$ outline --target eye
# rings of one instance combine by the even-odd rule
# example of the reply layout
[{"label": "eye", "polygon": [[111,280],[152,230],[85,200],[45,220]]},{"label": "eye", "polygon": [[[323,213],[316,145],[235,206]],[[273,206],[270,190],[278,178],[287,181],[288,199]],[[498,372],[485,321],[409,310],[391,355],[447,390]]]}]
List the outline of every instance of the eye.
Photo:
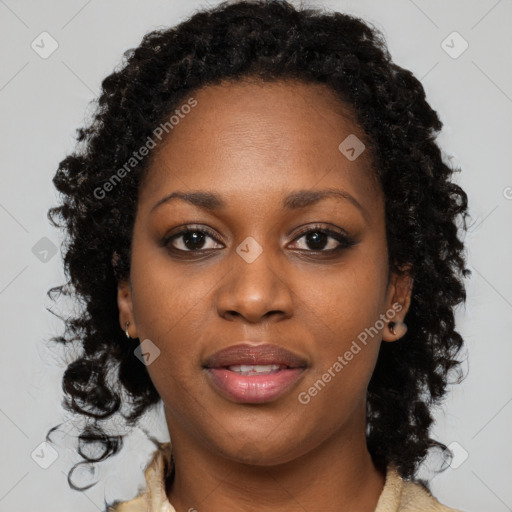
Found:
[{"label": "eye", "polygon": [[207,251],[211,249],[215,249],[215,247],[206,247],[208,238],[216,241],[214,234],[209,230],[203,227],[201,228],[197,228],[193,226],[189,226],[183,230],[171,236],[166,237],[163,241],[164,245],[169,247],[172,252],[192,252]]},{"label": "eye", "polygon": [[[205,252],[216,249],[217,238],[213,232],[204,227],[187,226],[186,228],[179,232],[169,236],[163,239],[162,245],[169,248],[170,251],[176,254]],[[299,250],[303,250],[309,252],[333,253],[348,248],[356,244],[356,242],[345,234],[340,232],[317,225],[310,227],[295,238],[295,243],[303,238],[306,244],[310,249],[298,247]],[[208,239],[211,239],[214,243],[210,242],[210,247],[208,247]]]},{"label": "eye", "polygon": [[[308,252],[316,252],[333,253],[350,247],[356,244],[356,242],[345,234],[320,226],[313,226],[302,232],[295,240],[297,241],[303,239],[305,240],[305,245],[310,247]],[[304,248],[298,247],[302,250]]]}]

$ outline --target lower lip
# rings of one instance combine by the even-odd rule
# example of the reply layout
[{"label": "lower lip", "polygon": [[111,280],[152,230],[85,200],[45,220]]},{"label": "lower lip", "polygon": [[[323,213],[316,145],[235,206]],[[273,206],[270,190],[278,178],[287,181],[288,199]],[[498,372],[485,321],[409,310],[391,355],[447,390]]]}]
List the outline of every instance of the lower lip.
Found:
[{"label": "lower lip", "polygon": [[272,374],[254,375],[249,376],[238,373],[225,368],[207,368],[207,372],[216,389],[225,397],[234,401],[244,403],[259,403],[268,402],[274,400],[283,394],[297,381],[304,371],[304,368],[296,368],[284,369]]}]

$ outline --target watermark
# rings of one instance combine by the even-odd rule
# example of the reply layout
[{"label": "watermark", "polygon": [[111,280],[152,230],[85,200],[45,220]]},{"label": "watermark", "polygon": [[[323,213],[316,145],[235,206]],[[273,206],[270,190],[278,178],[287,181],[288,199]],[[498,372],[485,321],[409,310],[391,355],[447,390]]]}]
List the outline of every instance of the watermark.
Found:
[{"label": "watermark", "polygon": [[45,31],[43,31],[33,40],[31,44],[31,48],[43,59],[47,59],[58,49],[59,45],[57,41],[52,35]]},{"label": "watermark", "polygon": [[402,304],[396,303],[384,313],[379,315],[379,319],[375,322],[373,326],[364,329],[357,337],[358,342],[353,340],[350,347],[343,355],[339,355],[336,360],[307,391],[303,391],[298,394],[298,400],[301,404],[306,405],[338,374],[345,368],[349,363],[362,349],[361,345],[366,346],[368,342],[368,337],[372,338],[378,334],[384,327],[386,323],[393,319],[402,309]]},{"label": "watermark", "polygon": [[48,237],[44,236],[32,247],[32,252],[42,263],[46,263],[50,261],[57,252],[58,250],[55,245]]},{"label": "watermark", "polygon": [[365,151],[366,147],[362,141],[354,134],[350,134],[340,143],[338,148],[341,153],[350,161],[354,161]]},{"label": "watermark", "polygon": [[443,459],[452,469],[456,469],[462,465],[468,458],[469,454],[462,445],[455,441],[453,441],[447,446],[447,450],[443,451]]},{"label": "watermark", "polygon": [[251,263],[255,261],[259,257],[263,251],[263,249],[261,246],[253,237],[249,236],[244,241],[240,243],[236,250],[237,254],[239,254],[247,263]]},{"label": "watermark", "polygon": [[137,166],[149,153],[157,144],[155,139],[162,140],[164,133],[168,134],[179,124],[180,120],[184,118],[199,103],[192,96],[187,102],[174,112],[166,122],[161,124],[153,130],[152,135],[147,137],[146,141],[142,147],[132,153],[131,157],[101,186],[94,189],[93,194],[95,198],[100,200],[105,198],[108,192],[111,192],[119,182]]},{"label": "watermark", "polygon": [[161,351],[150,339],[146,339],[138,345],[134,351],[135,356],[144,364],[148,366],[154,362],[160,355]]},{"label": "watermark", "polygon": [[468,48],[469,44],[459,32],[453,30],[441,43],[441,47],[452,59],[456,59],[460,57]]},{"label": "watermark", "polygon": [[58,452],[46,441],[40,444],[35,448],[31,454],[31,458],[43,469],[47,469],[56,461],[59,456]]}]

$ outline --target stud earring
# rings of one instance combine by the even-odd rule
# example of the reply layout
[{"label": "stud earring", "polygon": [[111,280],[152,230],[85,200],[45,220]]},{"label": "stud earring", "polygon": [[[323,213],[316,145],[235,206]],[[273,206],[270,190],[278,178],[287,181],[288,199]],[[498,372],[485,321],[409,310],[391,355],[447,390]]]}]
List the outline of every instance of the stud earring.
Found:
[{"label": "stud earring", "polygon": [[407,331],[407,326],[405,323],[401,322],[395,323],[397,322],[390,322],[388,325],[390,331],[393,336],[397,336],[397,339],[399,339],[405,335]]},{"label": "stud earring", "polygon": [[126,326],[125,331],[126,337],[131,339],[131,337],[128,331],[128,328],[130,324],[129,320],[127,323],[126,321]]}]

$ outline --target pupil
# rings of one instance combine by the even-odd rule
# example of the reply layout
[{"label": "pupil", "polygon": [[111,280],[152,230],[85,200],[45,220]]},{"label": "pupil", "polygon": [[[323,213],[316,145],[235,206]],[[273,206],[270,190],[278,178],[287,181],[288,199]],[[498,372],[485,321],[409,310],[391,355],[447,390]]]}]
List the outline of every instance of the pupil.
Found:
[{"label": "pupil", "polygon": [[314,250],[315,249],[321,249],[325,247],[327,235],[323,233],[313,232],[306,235],[307,237],[308,244],[312,245]]},{"label": "pupil", "polygon": [[[204,234],[196,232],[192,232],[184,236],[185,246],[189,249],[197,249],[202,247],[202,242],[204,242]],[[197,244],[199,243],[201,247],[198,247],[194,244]],[[187,242],[192,238],[192,243]]]},{"label": "pupil", "polygon": [[[204,234],[196,232],[192,232],[184,236],[185,245],[189,249],[196,249],[201,248],[204,242]],[[306,235],[308,244],[315,250],[324,248],[326,243],[326,234],[317,232],[313,232]]]}]

